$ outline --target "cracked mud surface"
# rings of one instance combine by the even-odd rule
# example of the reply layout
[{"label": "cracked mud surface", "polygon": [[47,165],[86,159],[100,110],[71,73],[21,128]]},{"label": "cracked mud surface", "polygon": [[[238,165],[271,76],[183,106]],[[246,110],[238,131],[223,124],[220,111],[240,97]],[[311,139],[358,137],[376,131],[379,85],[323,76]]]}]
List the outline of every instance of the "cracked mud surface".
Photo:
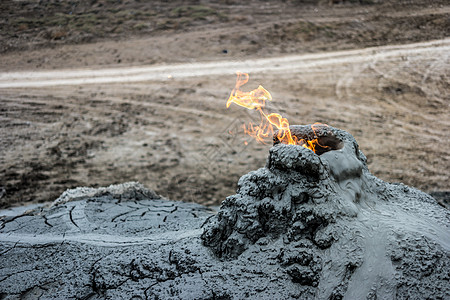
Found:
[{"label": "cracked mud surface", "polygon": [[[320,136],[331,136],[343,142],[343,148],[318,155],[303,147],[278,144],[271,148],[266,167],[246,174],[239,180],[237,193],[224,201],[218,213],[199,204],[176,202],[164,199],[137,183],[129,183],[97,189],[81,188],[66,191],[48,208],[35,209],[24,214],[2,218],[0,228],[0,288],[3,299],[69,298],[88,299],[222,299],[423,299],[427,298],[446,299],[449,295],[450,240],[448,234],[450,214],[428,195],[408,186],[383,182],[369,173],[364,155],[351,135],[331,127],[325,127],[315,131]],[[296,126],[297,135],[306,131],[308,126]]]},{"label": "cracked mud surface", "polygon": [[[261,84],[274,95],[273,109],[289,119],[291,124],[321,122],[350,131],[359,141],[373,173],[384,180],[404,183],[448,200],[449,190],[449,66],[449,5],[445,2],[415,0],[393,4],[388,1],[377,1],[372,5],[355,5],[301,4],[297,1],[263,2],[249,1],[248,7],[234,1],[192,1],[191,8],[177,11],[178,2],[173,1],[150,8],[137,1],[118,2],[98,1],[93,5],[80,2],[76,6],[67,2],[3,1],[5,8],[0,10],[5,30],[1,34],[2,44],[0,66],[0,207],[6,207],[55,199],[66,189],[81,186],[100,186],[136,180],[170,199],[217,205],[236,189],[236,183],[241,175],[264,164],[269,146],[257,144],[243,135],[240,124],[259,118],[237,108],[225,109],[225,102],[234,84],[236,70],[250,71],[249,89]],[[76,26],[83,20],[94,27]],[[423,42],[448,37],[435,42]],[[208,15],[198,17],[199,11]]]}]

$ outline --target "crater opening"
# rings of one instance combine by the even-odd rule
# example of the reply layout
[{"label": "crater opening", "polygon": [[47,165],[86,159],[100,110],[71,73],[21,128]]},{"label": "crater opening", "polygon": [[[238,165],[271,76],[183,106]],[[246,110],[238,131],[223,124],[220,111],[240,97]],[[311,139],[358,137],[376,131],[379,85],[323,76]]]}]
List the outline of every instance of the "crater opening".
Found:
[{"label": "crater opening", "polygon": [[[299,141],[298,145],[302,145],[305,144],[309,145],[313,145],[313,150],[318,156],[329,151],[343,149],[344,143],[338,138],[335,135],[332,131],[329,126],[325,125],[315,125],[293,125],[289,127],[292,137],[294,137]],[[275,131],[273,138],[273,145],[282,143],[284,144],[288,144],[285,139],[279,139],[280,131]],[[311,146],[306,147],[311,149]]]},{"label": "crater opening", "polygon": [[334,136],[326,136],[322,137],[318,137],[318,141],[317,145],[315,149],[315,154],[320,155],[326,152],[334,150],[338,150],[343,148],[343,142]]}]

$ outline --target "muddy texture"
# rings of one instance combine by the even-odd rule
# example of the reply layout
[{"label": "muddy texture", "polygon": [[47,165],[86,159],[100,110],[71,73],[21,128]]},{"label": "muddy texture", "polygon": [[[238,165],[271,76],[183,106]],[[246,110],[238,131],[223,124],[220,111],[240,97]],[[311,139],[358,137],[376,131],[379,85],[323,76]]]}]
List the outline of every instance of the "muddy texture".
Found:
[{"label": "muddy texture", "polygon": [[[404,185],[386,183],[369,174],[364,155],[351,135],[335,128],[327,127],[315,132],[319,136],[336,138],[344,144],[342,148],[317,155],[304,147],[279,144],[272,147],[265,167],[240,178],[238,192],[224,201],[218,213],[198,204],[177,202],[164,199],[136,182],[96,189],[82,188],[67,191],[49,207],[36,209],[14,216],[2,217],[0,228],[0,289],[3,299],[67,298],[94,299],[256,299],[447,299],[450,288],[448,272],[450,259],[449,213],[427,194]],[[296,126],[296,133],[309,132],[308,126]]]},{"label": "muddy texture", "polygon": [[331,141],[330,145],[339,145],[338,140],[343,144],[342,148],[317,155],[302,146],[287,145],[276,142],[270,153],[265,167],[243,176],[238,183],[237,194],[226,198],[216,216],[210,219],[202,236],[205,245],[211,248],[217,256],[227,260],[233,260],[262,245],[270,248],[276,240],[279,252],[278,259],[281,267],[292,280],[305,288],[305,294],[313,295],[319,299],[423,299],[427,298],[444,299],[448,296],[448,277],[450,237],[448,231],[450,214],[444,209],[440,208],[432,197],[420,191],[404,185],[386,183],[370,174],[367,167],[366,158],[351,135],[341,130],[325,126],[313,131],[310,126],[291,126],[292,131],[298,138]]}]

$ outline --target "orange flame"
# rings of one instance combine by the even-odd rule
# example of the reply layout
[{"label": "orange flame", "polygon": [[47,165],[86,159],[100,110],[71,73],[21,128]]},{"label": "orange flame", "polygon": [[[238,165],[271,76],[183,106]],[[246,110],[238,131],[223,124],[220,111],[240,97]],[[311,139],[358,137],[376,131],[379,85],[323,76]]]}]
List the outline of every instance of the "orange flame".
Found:
[{"label": "orange flame", "polygon": [[[255,125],[251,123],[244,125],[244,131],[258,141],[264,143],[268,139],[272,139],[274,132],[274,127],[278,129],[277,138],[281,143],[293,145],[300,145],[315,152],[316,145],[320,145],[317,138],[311,140],[299,139],[291,133],[288,120],[277,113],[272,113],[268,114],[263,110],[267,101],[271,101],[272,97],[270,93],[260,85],[257,89],[249,92],[244,92],[240,90],[240,87],[247,83],[249,79],[249,75],[247,73],[237,72],[237,78],[235,87],[232,91],[226,105],[228,109],[232,102],[249,110],[256,109],[261,114],[261,121],[259,125]],[[319,123],[315,123],[312,127],[314,133],[318,125],[327,125]]]}]

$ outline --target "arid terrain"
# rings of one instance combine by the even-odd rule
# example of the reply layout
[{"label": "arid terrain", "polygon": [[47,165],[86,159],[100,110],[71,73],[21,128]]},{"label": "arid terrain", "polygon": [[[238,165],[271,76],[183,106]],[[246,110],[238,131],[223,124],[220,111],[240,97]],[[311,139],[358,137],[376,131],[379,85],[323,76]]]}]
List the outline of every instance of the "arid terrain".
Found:
[{"label": "arid terrain", "polygon": [[443,202],[448,201],[450,157],[450,5],[445,1],[381,1],[374,0],[336,3],[325,1],[224,1],[176,1],[147,3],[138,1],[2,1],[0,5],[0,196],[0,208],[53,200],[66,189],[81,186],[102,186],[129,181],[138,181],[169,199],[216,205],[233,192],[241,175],[264,165],[270,145],[257,143],[243,133],[241,124],[258,120],[258,113],[235,106],[226,109],[225,103],[235,83],[235,70],[250,72],[250,80],[243,90],[254,89],[260,84],[272,93],[274,100],[267,109],[288,118],[291,124],[325,123],[348,131],[355,137],[366,156],[372,173],[384,180],[403,183],[433,194]]}]

